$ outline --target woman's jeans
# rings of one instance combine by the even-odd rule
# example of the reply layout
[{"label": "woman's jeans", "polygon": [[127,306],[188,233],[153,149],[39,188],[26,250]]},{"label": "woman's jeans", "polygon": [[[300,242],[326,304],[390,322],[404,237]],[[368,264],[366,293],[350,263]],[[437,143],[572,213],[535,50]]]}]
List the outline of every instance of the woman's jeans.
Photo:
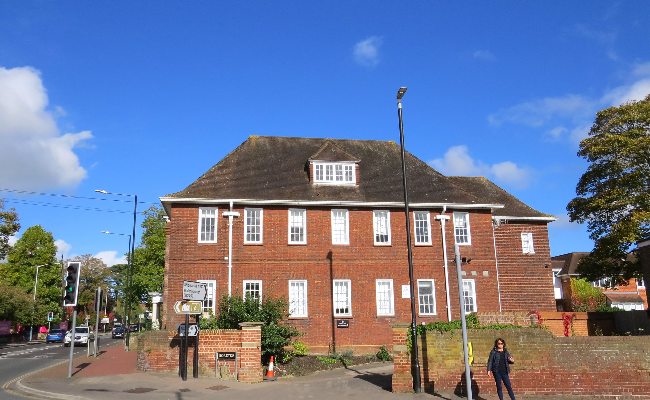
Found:
[{"label": "woman's jeans", "polygon": [[498,395],[500,400],[504,400],[502,386],[501,381],[505,385],[511,400],[515,400],[515,396],[511,386],[511,382],[507,373],[501,373],[497,371],[493,371],[493,374],[495,381]]}]

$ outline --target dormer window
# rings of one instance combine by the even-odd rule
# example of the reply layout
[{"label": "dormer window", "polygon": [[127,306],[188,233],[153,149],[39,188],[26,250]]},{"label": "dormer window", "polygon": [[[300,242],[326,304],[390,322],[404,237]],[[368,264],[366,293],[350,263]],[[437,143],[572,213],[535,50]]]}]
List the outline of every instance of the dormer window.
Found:
[{"label": "dormer window", "polygon": [[322,184],[345,185],[352,185],[356,184],[355,169],[355,164],[347,162],[313,162],[314,174],[314,183]]}]

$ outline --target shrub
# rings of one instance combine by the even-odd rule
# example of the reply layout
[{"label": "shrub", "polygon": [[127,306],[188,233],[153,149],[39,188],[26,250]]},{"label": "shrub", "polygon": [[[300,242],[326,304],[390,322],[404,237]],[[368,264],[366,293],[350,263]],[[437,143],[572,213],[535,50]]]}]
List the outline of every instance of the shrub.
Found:
[{"label": "shrub", "polygon": [[308,352],[308,347],[303,343],[299,340],[295,340],[292,345],[293,349],[293,354],[297,356],[305,356]]},{"label": "shrub", "polygon": [[390,361],[392,360],[392,356],[388,349],[387,349],[386,345],[382,345],[380,349],[376,354],[377,359],[381,360],[383,362]]},{"label": "shrub", "polygon": [[606,306],[606,298],[601,289],[596,287],[592,287],[591,284],[584,279],[571,279],[571,288],[572,292],[571,307],[574,312],[592,312],[597,310],[598,308]]}]

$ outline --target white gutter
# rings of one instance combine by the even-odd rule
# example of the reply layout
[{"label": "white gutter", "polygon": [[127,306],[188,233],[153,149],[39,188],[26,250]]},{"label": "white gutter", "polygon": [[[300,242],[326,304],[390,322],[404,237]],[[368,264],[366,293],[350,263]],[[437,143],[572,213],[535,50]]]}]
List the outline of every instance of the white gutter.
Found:
[{"label": "white gutter", "polygon": [[532,217],[510,216],[493,216],[492,219],[496,221],[520,220],[535,221],[554,221],[558,219],[557,217]]},{"label": "white gutter", "polygon": [[229,237],[228,270],[228,295],[231,296],[232,286],[232,237],[233,221],[233,217],[237,217],[240,215],[239,212],[233,212],[233,203],[234,202],[230,201],[230,211],[222,213],[223,216],[228,216],[229,220]]},{"label": "white gutter", "polygon": [[444,214],[446,211],[446,206],[443,207],[441,214],[436,216],[435,219],[440,220],[441,224],[442,238],[442,245],[444,265],[445,278],[446,294],[446,302],[448,321],[452,321],[452,317],[450,303],[449,282],[448,263],[446,243],[445,223],[450,217]]}]

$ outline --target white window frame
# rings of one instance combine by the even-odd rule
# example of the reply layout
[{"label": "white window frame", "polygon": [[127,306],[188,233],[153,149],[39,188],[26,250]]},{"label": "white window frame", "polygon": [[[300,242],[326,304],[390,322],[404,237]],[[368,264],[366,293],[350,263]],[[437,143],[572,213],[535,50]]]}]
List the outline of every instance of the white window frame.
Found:
[{"label": "white window frame", "polygon": [[[453,217],[454,233],[455,243],[459,245],[471,245],[471,239],[470,220],[468,212],[454,212]],[[464,216],[463,220],[464,226],[459,226],[458,224],[457,217],[462,215]],[[466,233],[459,234],[459,230],[466,230]],[[466,237],[466,241],[458,240],[460,239]]]},{"label": "white window frame", "polygon": [[[289,280],[289,309],[290,317],[295,318],[304,317],[308,317],[308,285],[307,280]],[[298,303],[302,303],[302,307],[300,304],[296,305],[296,301]],[[302,288],[299,288],[299,285],[302,285]],[[300,308],[302,308],[302,313],[300,309]],[[292,288],[292,284],[294,285]]]},{"label": "white window frame", "polygon": [[[379,246],[386,245],[391,245],[391,232],[390,215],[390,211],[386,210],[373,210],[373,221],[374,235],[373,233],[374,240],[374,244]],[[378,241],[378,235],[387,236],[386,241]],[[385,215],[385,220],[382,225],[381,217]]]},{"label": "white window frame", "polygon": [[355,163],[345,162],[313,162],[313,166],[314,176],[313,181],[315,184],[336,185],[356,185],[356,167]]},{"label": "white window frame", "polygon": [[535,254],[534,247],[533,238],[533,234],[530,232],[522,232],[521,235],[522,246],[522,250],[523,254]]},{"label": "white window frame", "polygon": [[[418,301],[418,311],[419,315],[437,315],[436,293],[435,288],[435,279],[417,279]],[[421,282],[428,282],[431,284],[432,292],[431,294],[424,294],[424,295],[420,293],[420,286]],[[431,304],[426,304],[422,301],[424,296],[430,296]],[[433,312],[423,312],[423,308],[428,306],[433,308]]]},{"label": "white window frame", "polygon": [[[339,245],[349,245],[349,213],[347,209],[331,209],[331,228],[332,244]],[[334,214],[340,212],[344,213],[344,218],[343,237],[339,239],[340,235],[334,233],[338,232],[337,227],[337,218]]]},{"label": "white window frame", "polygon": [[[199,207],[198,228],[198,243],[217,243],[217,236],[218,214],[218,207]],[[202,236],[206,219],[211,218],[204,215],[204,212],[208,211],[214,214],[213,237],[213,239],[211,240],[202,239]]]},{"label": "white window frame", "polygon": [[[307,244],[306,210],[305,209],[288,209],[288,243],[293,244]],[[296,235],[291,231],[294,227],[303,230],[297,235],[302,235],[302,240],[292,240],[293,235]],[[291,213],[301,213],[300,217],[294,217]],[[299,225],[295,224],[299,223]]]},{"label": "white window frame", "polygon": [[244,280],[243,283],[243,299],[245,300],[247,296],[247,294],[251,292],[251,290],[247,290],[246,286],[248,285],[246,284],[259,284],[259,296],[258,300],[261,304],[263,293],[263,284],[262,280]]},{"label": "white window frame", "polygon": [[[263,243],[263,208],[245,208],[244,229],[244,244],[251,243]],[[257,225],[249,225],[249,212],[256,212],[259,211],[259,236],[259,240],[250,240],[251,235],[257,235],[258,233],[250,233],[249,230],[251,228],[257,227]]]},{"label": "white window frame", "polygon": [[641,289],[645,289],[646,288],[644,278],[636,278],[637,288]]},{"label": "white window frame", "polygon": [[[376,300],[377,316],[394,316],[395,314],[394,300],[393,279],[376,279]],[[381,290],[385,284],[388,284],[388,291],[383,291]],[[387,307],[385,307],[381,302],[388,302]]]},{"label": "white window frame", "polygon": [[[206,294],[206,300],[202,302],[202,309],[204,317],[209,315],[208,310],[212,311],[213,315],[216,314],[216,280],[197,280],[197,282],[206,284],[207,293]],[[210,307],[210,301],[213,302]]]},{"label": "white window frame", "polygon": [[[477,312],[477,301],[475,281],[474,279],[463,279],[463,295],[465,311],[466,313],[471,312]],[[470,304],[470,306],[468,309],[467,299],[470,298],[473,300],[473,305]],[[466,292],[466,282],[470,287]]]},{"label": "white window frame", "polygon": [[[342,317],[347,316],[347,317],[352,316],[351,301],[351,280],[347,279],[339,279],[337,280],[333,280],[333,308],[334,316]],[[342,299],[339,298],[340,292],[337,292],[337,284],[341,284],[338,286],[345,286],[347,289],[347,297]],[[347,308],[347,312],[336,311]],[[337,308],[337,305],[344,306]]]},{"label": "white window frame", "polygon": [[[432,245],[431,232],[430,211],[413,211],[414,228],[415,240],[415,245]],[[423,223],[427,225],[424,228],[426,231],[426,240],[421,240],[423,235],[418,235],[418,229],[422,229],[423,227],[418,227],[418,223]],[[418,214],[422,216],[426,218],[418,218]]]}]

